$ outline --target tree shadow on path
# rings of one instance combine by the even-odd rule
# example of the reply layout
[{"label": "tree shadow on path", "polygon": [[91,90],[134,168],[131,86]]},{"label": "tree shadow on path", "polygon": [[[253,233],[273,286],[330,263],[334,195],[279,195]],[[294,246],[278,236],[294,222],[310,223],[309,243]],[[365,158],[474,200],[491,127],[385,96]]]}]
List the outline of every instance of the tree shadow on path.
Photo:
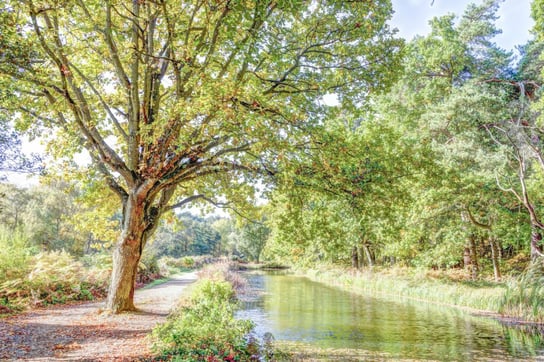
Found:
[{"label": "tree shadow on path", "polygon": [[159,285],[136,291],[135,302],[139,310],[135,312],[116,315],[101,313],[104,306],[104,302],[57,306],[49,308],[35,310],[0,320],[0,360],[53,361],[57,360],[84,361],[132,361],[150,358],[151,353],[147,336],[156,324],[165,321],[170,310],[176,305],[186,286],[195,281],[197,277],[193,273],[175,277],[171,280]]}]

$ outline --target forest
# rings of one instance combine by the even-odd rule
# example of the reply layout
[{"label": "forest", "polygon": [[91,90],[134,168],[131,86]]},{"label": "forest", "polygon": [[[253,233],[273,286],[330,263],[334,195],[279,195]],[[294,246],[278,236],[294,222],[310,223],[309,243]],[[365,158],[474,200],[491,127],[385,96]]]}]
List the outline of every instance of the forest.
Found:
[{"label": "forest", "polygon": [[[290,266],[303,271],[320,269],[364,279],[367,270],[384,277],[383,288],[389,288],[391,276],[435,288],[434,281],[459,284],[459,293],[466,295],[480,291],[495,302],[467,305],[531,321],[544,321],[544,194],[544,128],[542,88],[544,57],[544,0],[532,0],[533,38],[513,51],[500,48],[493,39],[502,31],[497,24],[500,0],[485,0],[469,5],[461,15],[446,15],[432,19],[430,33],[408,40],[400,38],[388,23],[394,9],[389,1],[138,1],[4,0],[0,6],[0,290],[0,313],[17,311],[30,303],[52,304],[72,299],[107,298],[107,309],[115,313],[134,309],[134,289],[144,274],[161,274],[173,260],[183,260],[188,267],[201,258],[223,257],[236,261]],[[21,186],[11,181],[14,173],[31,173],[33,181]],[[28,140],[44,144],[44,153],[27,153],[23,149]],[[79,287],[57,286],[68,274]]]}]

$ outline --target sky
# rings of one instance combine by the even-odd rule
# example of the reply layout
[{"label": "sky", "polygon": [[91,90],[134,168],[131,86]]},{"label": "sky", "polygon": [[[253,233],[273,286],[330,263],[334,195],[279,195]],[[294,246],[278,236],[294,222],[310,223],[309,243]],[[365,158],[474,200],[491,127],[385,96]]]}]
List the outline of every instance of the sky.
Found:
[{"label": "sky", "polygon": [[[400,36],[408,40],[412,39],[416,35],[425,35],[430,31],[429,20],[436,16],[444,15],[451,13],[462,15],[466,6],[470,3],[480,4],[482,0],[392,0],[393,6],[395,13],[390,23],[391,26],[397,28]],[[504,0],[501,5],[498,13],[499,17],[496,24],[504,32],[494,39],[499,46],[507,50],[514,50],[516,45],[521,45],[531,38],[530,31],[534,24],[530,12],[530,6],[531,0]]]}]

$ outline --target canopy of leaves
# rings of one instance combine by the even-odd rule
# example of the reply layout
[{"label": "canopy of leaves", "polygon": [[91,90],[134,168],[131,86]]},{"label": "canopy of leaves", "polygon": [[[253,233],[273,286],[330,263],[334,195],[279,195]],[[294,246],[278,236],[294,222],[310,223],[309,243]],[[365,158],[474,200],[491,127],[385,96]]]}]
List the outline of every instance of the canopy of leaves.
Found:
[{"label": "canopy of leaves", "polygon": [[326,115],[319,100],[323,95],[334,92],[345,107],[364,102],[371,89],[381,89],[397,63],[400,43],[384,23],[392,13],[389,1],[211,1],[135,1],[130,4],[118,1],[67,1],[26,0],[4,2],[0,27],[0,47],[4,49],[0,63],[1,110],[14,116],[22,127],[49,137],[56,156],[71,156],[85,146],[106,183],[123,199],[140,184],[151,200],[156,200],[160,209],[180,205],[177,200],[167,205],[179,184],[178,195],[189,201],[222,194],[242,203],[251,195],[251,190],[242,190],[250,179],[245,173],[273,170],[277,150],[297,146]]}]

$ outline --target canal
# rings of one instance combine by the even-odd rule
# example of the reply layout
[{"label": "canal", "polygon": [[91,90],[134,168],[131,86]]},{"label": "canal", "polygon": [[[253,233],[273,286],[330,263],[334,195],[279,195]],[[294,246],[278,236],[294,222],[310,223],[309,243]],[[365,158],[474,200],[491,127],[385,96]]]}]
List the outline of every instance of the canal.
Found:
[{"label": "canal", "polygon": [[281,273],[248,272],[244,274],[248,281],[248,292],[242,298],[242,307],[236,317],[252,320],[255,324],[255,334],[261,338],[270,332],[277,341],[303,342],[319,348],[364,350],[367,355],[383,358],[449,361],[493,361],[544,360],[544,345],[542,335],[505,326],[493,319],[473,316],[459,310],[425,303],[406,300],[391,300],[353,294],[302,277]]}]

